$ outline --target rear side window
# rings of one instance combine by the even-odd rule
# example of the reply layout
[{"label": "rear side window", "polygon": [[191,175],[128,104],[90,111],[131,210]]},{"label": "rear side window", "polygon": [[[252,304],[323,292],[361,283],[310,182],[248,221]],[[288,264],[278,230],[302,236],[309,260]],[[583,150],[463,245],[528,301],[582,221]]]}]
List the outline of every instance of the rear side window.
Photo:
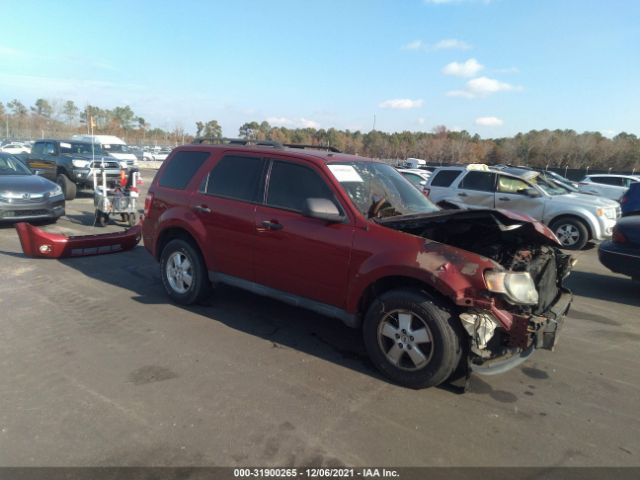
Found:
[{"label": "rear side window", "polygon": [[443,170],[436,173],[433,178],[430,185],[440,187],[449,187],[458,176],[462,173],[458,170]]},{"label": "rear side window", "polygon": [[595,177],[591,177],[591,180],[596,183],[615,186],[623,186],[623,179],[622,179],[618,177],[605,177],[593,176]]},{"label": "rear side window", "polygon": [[205,193],[245,201],[257,201],[258,189],[263,169],[264,160],[257,157],[233,156],[224,156],[216,165],[210,173]]},{"label": "rear side window", "polygon": [[32,152],[31,153],[35,155],[40,155],[44,153],[44,143],[40,142],[36,142],[32,148]]},{"label": "rear side window", "polygon": [[267,205],[302,212],[307,198],[324,198],[333,202],[340,211],[342,210],[336,201],[333,193],[324,180],[314,171],[309,168],[299,165],[287,162],[275,161],[272,167],[269,182],[269,189],[267,197]]},{"label": "rear side window", "polygon": [[486,172],[476,171],[469,171],[460,183],[459,188],[462,189],[481,191],[494,192],[495,174]]},{"label": "rear side window", "polygon": [[179,151],[172,159],[163,172],[162,176],[159,181],[159,186],[173,189],[184,190],[195,174],[200,168],[209,156],[209,152]]}]

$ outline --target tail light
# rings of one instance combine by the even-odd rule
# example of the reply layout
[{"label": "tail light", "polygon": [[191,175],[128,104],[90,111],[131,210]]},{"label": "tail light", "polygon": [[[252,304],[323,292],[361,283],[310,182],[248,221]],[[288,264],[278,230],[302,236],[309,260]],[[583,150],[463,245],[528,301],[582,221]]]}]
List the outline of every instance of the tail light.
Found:
[{"label": "tail light", "polygon": [[145,199],[144,210],[144,214],[145,218],[148,218],[149,216],[150,211],[154,196],[152,192],[148,193]]},{"label": "tail light", "polygon": [[626,194],[622,196],[619,201],[620,204],[625,204],[628,200],[628,198]]},{"label": "tail light", "polygon": [[424,190],[423,188],[423,194],[428,198],[430,193],[430,189],[425,188]]},{"label": "tail light", "polygon": [[620,231],[617,227],[614,227],[612,234],[612,241],[615,243],[622,244],[627,243],[627,239],[626,238]]}]

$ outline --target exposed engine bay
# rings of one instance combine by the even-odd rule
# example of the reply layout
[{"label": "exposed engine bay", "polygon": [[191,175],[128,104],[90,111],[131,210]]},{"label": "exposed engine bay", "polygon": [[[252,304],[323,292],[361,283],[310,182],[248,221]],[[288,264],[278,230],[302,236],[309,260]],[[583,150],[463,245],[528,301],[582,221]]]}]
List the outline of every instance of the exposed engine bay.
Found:
[{"label": "exposed engine bay", "polygon": [[536,348],[553,348],[556,332],[570,302],[571,294],[561,286],[563,279],[567,277],[571,268],[572,257],[561,251],[553,235],[542,226],[523,217],[513,216],[494,210],[449,210],[429,214],[384,218],[375,221],[385,226],[472,252],[494,260],[508,272],[526,272],[536,286],[537,298],[527,304],[516,302],[503,301],[503,307],[512,316],[513,322],[509,331],[505,330],[491,313],[485,310],[468,310],[460,314],[461,323],[471,338],[471,352],[478,365],[492,359],[516,356]]}]

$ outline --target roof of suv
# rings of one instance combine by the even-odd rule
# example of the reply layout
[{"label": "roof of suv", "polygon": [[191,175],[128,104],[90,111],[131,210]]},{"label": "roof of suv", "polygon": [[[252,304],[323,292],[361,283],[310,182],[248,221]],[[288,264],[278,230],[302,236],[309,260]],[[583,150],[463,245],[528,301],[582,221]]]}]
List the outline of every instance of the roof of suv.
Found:
[{"label": "roof of suv", "polygon": [[314,162],[329,163],[362,161],[384,163],[382,161],[369,158],[340,152],[322,150],[327,147],[318,146],[316,150],[307,145],[303,148],[296,146],[273,144],[250,144],[244,145],[236,143],[216,144],[203,144],[193,144],[176,147],[175,151],[195,148],[206,150],[223,150],[227,151],[232,150],[236,150],[246,152],[258,152],[262,154],[268,152],[290,154],[300,158],[304,158]]}]

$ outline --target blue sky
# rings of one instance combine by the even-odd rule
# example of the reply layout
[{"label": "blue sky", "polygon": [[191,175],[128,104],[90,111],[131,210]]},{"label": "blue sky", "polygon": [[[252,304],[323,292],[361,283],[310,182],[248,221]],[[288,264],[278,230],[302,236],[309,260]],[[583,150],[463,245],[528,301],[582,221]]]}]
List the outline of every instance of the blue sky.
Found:
[{"label": "blue sky", "polygon": [[154,126],[169,129],[181,127],[193,133],[195,121],[219,120],[225,135],[236,136],[239,125],[252,119],[282,126],[371,130],[375,114],[376,129],[384,131],[430,131],[436,124],[477,133],[484,137],[508,136],[533,129],[556,128],[603,132],[607,137],[623,131],[640,135],[640,1],[551,0],[377,0],[93,1],[1,1],[0,12],[3,23],[0,39],[0,102],[17,98],[30,106],[39,97],[54,101],[72,99],[81,107],[89,103],[107,108],[128,104]]}]

